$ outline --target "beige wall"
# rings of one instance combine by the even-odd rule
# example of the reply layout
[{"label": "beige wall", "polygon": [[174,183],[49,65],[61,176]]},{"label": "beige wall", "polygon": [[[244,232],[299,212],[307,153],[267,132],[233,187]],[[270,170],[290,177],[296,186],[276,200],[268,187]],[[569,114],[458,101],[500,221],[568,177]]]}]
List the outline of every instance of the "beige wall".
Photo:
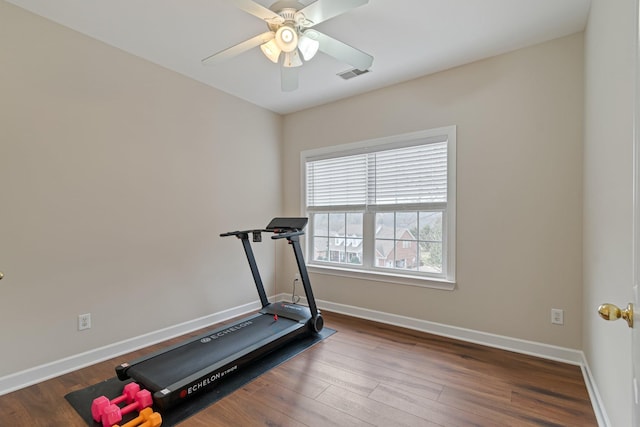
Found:
[{"label": "beige wall", "polygon": [[[443,291],[313,274],[314,291],[319,299],[576,349],[582,348],[582,167],[583,35],[575,35],[288,116],[281,117],[44,20],[0,1],[0,160],[0,195],[2,202],[0,226],[0,270],[7,275],[0,285],[0,329],[4,347],[0,376],[257,300],[239,243],[217,237],[225,230],[264,225],[273,216],[283,214],[300,215],[299,153],[303,150],[457,124],[458,157],[457,290]],[[274,294],[274,258],[290,256],[267,242],[257,248],[269,294]],[[94,326],[90,331],[76,332],[77,314],[92,312]],[[554,326],[549,322],[551,307],[565,309],[565,326]],[[277,276],[293,277],[291,265]]]},{"label": "beige wall", "polygon": [[[6,276],[0,283],[0,336],[2,341],[1,376],[257,300],[242,248],[236,238],[221,239],[217,234],[229,230],[262,226],[281,212],[279,158],[282,124],[281,117],[40,18],[0,0],[0,269]],[[271,241],[257,249],[264,262],[264,275],[270,296],[273,292],[274,249]],[[91,312],[94,328],[81,332],[76,331],[78,314]]]},{"label": "beige wall", "polygon": [[599,303],[610,302],[623,306],[632,299],[632,294],[633,118],[634,6],[634,0],[611,1],[607,0],[593,0],[585,37],[585,127],[584,152],[584,352],[597,384],[612,426],[630,426],[632,401],[631,382],[631,330],[622,322],[608,323],[600,320],[596,313]]},{"label": "beige wall", "polygon": [[[457,290],[445,291],[313,274],[314,291],[319,299],[517,338],[577,349],[581,348],[582,167],[583,35],[578,34],[334,103],[285,116],[284,129],[284,195],[286,214],[300,214],[300,151],[450,125],[457,125]],[[550,325],[550,308],[565,309],[565,326]]]}]

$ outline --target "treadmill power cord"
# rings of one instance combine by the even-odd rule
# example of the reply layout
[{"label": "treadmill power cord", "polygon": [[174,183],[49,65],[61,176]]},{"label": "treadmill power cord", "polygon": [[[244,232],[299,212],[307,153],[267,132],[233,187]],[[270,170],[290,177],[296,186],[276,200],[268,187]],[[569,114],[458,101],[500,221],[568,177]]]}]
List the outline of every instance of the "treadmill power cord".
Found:
[{"label": "treadmill power cord", "polygon": [[296,284],[298,281],[297,277],[296,279],[295,277],[292,283],[292,294],[291,301],[293,304],[297,304],[300,300],[300,296],[297,296],[296,293]]}]

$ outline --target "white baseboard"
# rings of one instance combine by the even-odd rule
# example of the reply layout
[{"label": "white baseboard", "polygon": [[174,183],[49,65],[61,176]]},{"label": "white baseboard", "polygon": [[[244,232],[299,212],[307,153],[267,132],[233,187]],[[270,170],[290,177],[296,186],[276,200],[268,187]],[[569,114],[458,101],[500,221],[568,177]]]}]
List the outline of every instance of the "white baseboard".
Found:
[{"label": "white baseboard", "polygon": [[[463,328],[414,318],[327,301],[317,300],[318,306],[325,310],[364,319],[450,338],[530,355],[580,366],[584,359],[580,350],[566,348],[530,341]],[[291,301],[291,294],[280,294],[275,297],[279,301]],[[306,305],[306,299],[302,295],[299,302]]]},{"label": "white baseboard", "polygon": [[214,324],[261,309],[257,300],[256,302],[247,304],[226,310],[166,328],[136,337],[85,352],[48,363],[15,373],[0,378],[0,396],[11,392],[97,363],[106,360],[173,338],[177,337]]},{"label": "white baseboard", "polygon": [[[324,310],[391,325],[478,344],[574,365],[580,366],[595,414],[600,427],[609,427],[610,424],[599,393],[584,354],[581,350],[572,349],[509,337],[463,328],[398,315],[327,301],[317,300],[318,307]],[[279,301],[291,301],[291,294],[280,294],[275,297]],[[307,301],[302,295],[300,300],[303,304]]]},{"label": "white baseboard", "polygon": [[583,362],[581,366],[585,383],[594,411],[599,427],[610,427],[611,423],[605,410],[603,401],[596,385],[595,380],[592,374],[584,354],[583,355]]},{"label": "white baseboard", "polygon": [[[580,366],[582,371],[587,389],[600,427],[609,427],[610,423],[607,416],[595,382],[582,351],[482,332],[363,308],[326,301],[318,300],[317,304],[321,309],[351,316],[464,341]],[[109,345],[5,376],[0,378],[0,396],[11,392],[99,362],[149,346],[259,309],[261,305],[257,301],[220,312]],[[277,294],[274,301],[291,301],[291,294]],[[301,302],[305,303],[306,299],[301,296]]]}]

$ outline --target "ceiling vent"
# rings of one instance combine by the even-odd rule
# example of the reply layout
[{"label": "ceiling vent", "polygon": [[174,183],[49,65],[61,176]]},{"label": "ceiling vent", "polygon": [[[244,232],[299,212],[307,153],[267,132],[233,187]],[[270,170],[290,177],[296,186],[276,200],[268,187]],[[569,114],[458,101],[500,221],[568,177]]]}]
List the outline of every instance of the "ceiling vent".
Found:
[{"label": "ceiling vent", "polygon": [[371,70],[366,69],[368,70],[351,69],[337,74],[337,75],[345,80],[348,80],[361,75],[367,73]]}]

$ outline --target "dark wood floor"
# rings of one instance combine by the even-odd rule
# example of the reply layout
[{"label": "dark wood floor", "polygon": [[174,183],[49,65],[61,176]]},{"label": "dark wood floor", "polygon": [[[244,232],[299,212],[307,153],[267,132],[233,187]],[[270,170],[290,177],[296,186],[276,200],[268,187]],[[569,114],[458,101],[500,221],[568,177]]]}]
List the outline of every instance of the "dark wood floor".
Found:
[{"label": "dark wood floor", "polygon": [[[272,370],[231,395],[183,422],[183,426],[406,426],[598,426],[579,367],[545,360],[330,313],[324,313],[326,324],[338,332],[300,355]],[[83,422],[64,398],[65,394],[91,385],[114,376],[114,366],[124,360],[130,360],[146,352],[161,348],[165,343],[77,371],[0,397],[0,426],[82,426]]]}]

